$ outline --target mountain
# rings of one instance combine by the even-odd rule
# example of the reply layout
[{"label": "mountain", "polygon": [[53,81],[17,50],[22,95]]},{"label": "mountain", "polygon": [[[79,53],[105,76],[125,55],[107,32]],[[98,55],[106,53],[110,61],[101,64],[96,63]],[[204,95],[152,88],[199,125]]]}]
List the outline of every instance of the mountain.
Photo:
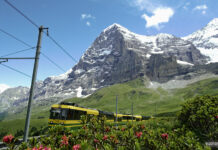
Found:
[{"label": "mountain", "polygon": [[15,107],[22,104],[28,100],[28,98],[29,88],[25,87],[23,87],[19,86],[21,87],[9,88],[0,94],[0,113],[6,110],[11,107]]},{"label": "mountain", "polygon": [[[53,96],[61,96],[59,97],[68,96],[79,97],[88,95],[94,92],[95,90],[105,86],[134,79],[139,76],[147,75],[153,69],[152,66],[165,63],[170,65],[173,64],[174,70],[169,76],[169,71],[164,73],[165,77],[154,78],[162,82],[167,81],[176,75],[182,74],[188,72],[184,69],[188,64],[188,66],[204,64],[207,62],[207,58],[198,51],[192,43],[168,34],[159,34],[155,36],[144,36],[136,34],[117,24],[113,24],[102,31],[101,33],[80,59],[79,63],[66,73],[55,77],[49,77],[42,82],[37,84],[36,97],[47,98]],[[153,76],[153,74],[149,74],[148,76]]]},{"label": "mountain", "polygon": [[[203,55],[199,49],[190,41],[168,34],[158,34],[154,36],[147,36],[136,34],[118,24],[113,24],[102,31],[89,48],[88,48],[79,61],[75,66],[64,74],[57,76],[48,77],[43,81],[37,82],[35,90],[34,103],[40,105],[49,105],[52,103],[60,101],[66,98],[75,97],[86,97],[93,93],[100,88],[109,86],[114,84],[126,82],[141,77],[146,78],[146,81],[152,83],[156,82],[160,84],[163,84],[172,80],[190,80],[205,74],[208,74],[207,78],[214,74],[218,74],[217,64],[208,64],[210,57]],[[24,97],[16,99],[9,95],[5,97],[7,90],[0,95],[0,97],[4,97],[3,101],[5,110],[11,106],[11,110],[16,111],[13,106],[20,107],[19,108],[26,106],[28,94],[27,89],[26,94],[22,94]]]},{"label": "mountain", "polygon": [[218,18],[215,18],[210,22],[203,28],[185,37],[183,37],[183,39],[191,42],[201,51],[201,53],[205,55],[210,57],[209,63],[210,62],[218,62]]},{"label": "mountain", "polygon": [[0,84],[0,94],[6,90],[6,89],[11,88],[9,86],[4,84]]}]

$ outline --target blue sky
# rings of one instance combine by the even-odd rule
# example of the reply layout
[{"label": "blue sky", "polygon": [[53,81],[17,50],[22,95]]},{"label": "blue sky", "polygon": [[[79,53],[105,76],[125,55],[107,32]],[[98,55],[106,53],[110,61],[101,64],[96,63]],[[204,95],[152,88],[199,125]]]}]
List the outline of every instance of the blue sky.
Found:
[{"label": "blue sky", "polygon": [[[144,35],[152,35],[160,33],[168,33],[180,37],[185,36],[205,26],[211,19],[218,17],[218,0],[8,0],[36,23],[45,27],[49,27],[49,34],[56,39],[75,59],[79,60],[82,55],[104,28],[114,23],[117,23],[127,28],[133,32]],[[0,2],[0,28],[12,34],[32,46],[36,46],[38,30],[23,17],[14,10],[2,0]],[[74,66],[75,62],[66,55],[53,43],[43,34],[42,43],[42,52],[47,55],[66,71]],[[13,71],[0,65],[0,84],[6,84],[10,86],[30,86],[31,79]],[[1,32],[0,33],[0,56],[20,50],[29,48]],[[40,60],[38,74],[38,80],[44,80],[46,77],[65,73],[58,69],[42,56],[40,56]],[[32,75],[33,65],[33,60],[11,60],[4,64],[24,72],[29,75]],[[29,51],[14,55],[12,57],[21,57],[34,56],[35,50]]]}]

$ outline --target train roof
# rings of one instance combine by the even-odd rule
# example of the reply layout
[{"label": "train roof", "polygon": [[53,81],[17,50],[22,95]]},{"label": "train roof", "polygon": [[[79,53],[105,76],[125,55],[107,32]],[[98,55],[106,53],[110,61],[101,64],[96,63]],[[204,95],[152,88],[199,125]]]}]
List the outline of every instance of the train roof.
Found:
[{"label": "train roof", "polygon": [[88,114],[99,115],[99,111],[94,109],[87,108],[79,106],[76,104],[77,105],[72,104],[74,105],[67,103],[61,103],[59,104],[55,104],[50,107],[55,108],[59,108],[68,109],[72,109],[82,111],[86,111],[87,113]]},{"label": "train roof", "polygon": [[[78,104],[69,102],[62,102],[58,104],[54,104],[50,107],[55,108],[71,109],[83,111],[85,111],[88,113],[86,114],[100,115],[98,114],[112,115],[116,117],[116,113],[108,112],[94,109],[90,108],[82,107],[84,106],[79,106]],[[129,117],[133,116],[130,114],[117,114],[117,117],[122,117],[127,116]],[[133,115],[134,116],[132,117],[138,118],[142,118],[142,116],[140,115]]]}]

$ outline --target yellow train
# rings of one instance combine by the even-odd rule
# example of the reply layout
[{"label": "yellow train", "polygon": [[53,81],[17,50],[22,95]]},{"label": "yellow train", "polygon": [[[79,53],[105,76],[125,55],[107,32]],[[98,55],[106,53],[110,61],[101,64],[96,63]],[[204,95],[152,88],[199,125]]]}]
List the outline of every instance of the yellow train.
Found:
[{"label": "yellow train", "polygon": [[[116,123],[116,113],[107,112],[99,110],[82,107],[77,105],[78,104],[72,103],[63,102],[61,103],[52,105],[50,112],[49,125],[50,126],[60,125],[64,125],[65,127],[69,127],[76,128],[81,126],[80,122],[80,118],[82,115],[99,116],[106,116],[108,122]],[[139,121],[146,120],[150,118],[149,116],[134,115],[122,114],[117,114],[117,122],[120,123],[124,123],[130,121]]]}]

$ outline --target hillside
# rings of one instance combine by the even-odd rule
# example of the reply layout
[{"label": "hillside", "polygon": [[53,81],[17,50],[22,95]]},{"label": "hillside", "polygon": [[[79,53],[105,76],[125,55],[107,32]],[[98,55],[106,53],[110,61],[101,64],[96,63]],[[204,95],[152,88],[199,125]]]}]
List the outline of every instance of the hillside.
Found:
[{"label": "hillside", "polygon": [[[134,104],[134,114],[151,115],[159,114],[160,115],[177,115],[173,112],[176,112],[180,110],[180,104],[184,102],[186,98],[187,99],[193,97],[197,95],[206,95],[204,94],[213,95],[218,95],[218,77],[207,79],[196,82],[189,85],[184,88],[166,90],[162,88],[152,89],[147,87],[149,83],[146,79],[140,78],[127,82],[121,84],[117,84],[100,89],[93,94],[85,98],[75,98],[63,100],[69,102],[74,102],[82,106],[113,112],[115,112],[116,96],[117,94],[118,98],[118,113],[131,113],[131,109],[132,101]],[[7,116],[0,123],[0,129],[6,131],[10,133],[15,133],[18,129],[20,130],[24,128],[26,109],[24,109],[21,112],[13,115]],[[31,118],[31,126],[39,128],[42,126],[47,126],[47,122],[49,114],[50,105],[33,106],[32,114]],[[15,128],[14,124],[18,124]]]},{"label": "hillside", "polygon": [[131,106],[133,101],[134,107],[134,114],[152,115],[164,113],[176,112],[176,111],[180,110],[180,104],[184,102],[184,100],[193,97],[197,95],[218,95],[218,77],[212,78],[199,81],[189,85],[185,88],[166,90],[160,87],[156,89],[147,88],[146,84],[147,84],[146,80],[142,78],[138,78],[138,79],[121,84],[117,84],[107,87],[101,89],[96,92],[88,97],[84,98],[74,98],[65,100],[65,101],[78,103],[79,105],[102,110],[113,112],[115,112],[116,96],[117,94],[118,98],[118,105],[119,113],[131,113]]}]

